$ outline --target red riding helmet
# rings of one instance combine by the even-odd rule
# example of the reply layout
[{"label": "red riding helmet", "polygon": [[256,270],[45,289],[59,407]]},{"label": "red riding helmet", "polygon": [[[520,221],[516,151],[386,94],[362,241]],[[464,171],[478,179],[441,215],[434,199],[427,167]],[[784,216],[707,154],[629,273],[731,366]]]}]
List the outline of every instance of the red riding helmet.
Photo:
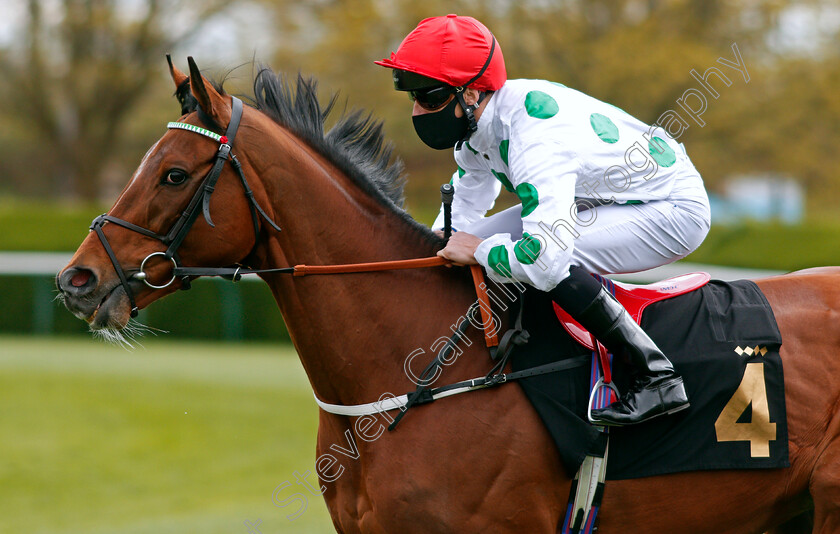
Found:
[{"label": "red riding helmet", "polygon": [[486,67],[483,73],[468,86],[480,91],[494,91],[499,89],[507,79],[503,55],[500,47],[492,34],[482,23],[471,17],[450,15],[424,19],[403,41],[396,52],[374,64],[395,69],[395,82],[399,90],[414,90],[422,87],[413,87],[419,83],[429,87],[431,80],[408,76],[402,81],[399,71],[415,74],[441,82],[454,87],[460,87],[472,80]]}]

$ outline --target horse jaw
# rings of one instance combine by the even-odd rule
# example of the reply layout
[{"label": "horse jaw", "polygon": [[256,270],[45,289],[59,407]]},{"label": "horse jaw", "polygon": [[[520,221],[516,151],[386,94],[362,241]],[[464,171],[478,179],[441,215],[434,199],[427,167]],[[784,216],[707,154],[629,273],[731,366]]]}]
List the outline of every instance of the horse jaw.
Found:
[{"label": "horse jaw", "polygon": [[127,349],[133,349],[138,343],[137,338],[147,332],[158,330],[142,324],[131,318],[131,306],[124,290],[120,284],[110,291],[102,302],[89,317],[83,318],[88,322],[90,331],[94,337],[108,343],[121,346]]},{"label": "horse jaw", "polygon": [[102,291],[98,291],[97,295],[89,299],[84,299],[85,302],[77,302],[72,296],[66,295],[62,298],[66,307],[77,317],[86,321],[93,332],[105,329],[120,330],[126,327],[130,318],[130,304],[122,285],[116,284]]}]

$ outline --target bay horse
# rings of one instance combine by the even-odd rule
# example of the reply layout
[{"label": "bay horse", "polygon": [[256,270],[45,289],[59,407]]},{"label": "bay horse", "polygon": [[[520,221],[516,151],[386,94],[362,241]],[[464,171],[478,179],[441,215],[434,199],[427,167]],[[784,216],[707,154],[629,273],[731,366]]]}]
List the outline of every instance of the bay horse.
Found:
[{"label": "bay horse", "polygon": [[[324,121],[331,107],[318,104],[314,79],[291,82],[267,69],[257,73],[253,104],[236,111],[236,100],[204,79],[190,57],[189,77],[169,64],[184,114],[179,123],[214,133],[214,138],[172,126],[150,149],[105,218],[100,218],[56,281],[66,307],[97,331],[118,331],[129,326],[132,313],[188,283],[189,278],[172,275],[172,265],[220,267],[240,264],[262,269],[301,264],[326,265],[430,257],[444,242],[401,210],[400,164],[393,162],[378,123],[357,113],[346,115],[325,134]],[[396,431],[377,434],[378,439],[355,439],[355,460],[317,467],[334,527],[341,533],[515,532],[558,533],[571,484],[545,428],[518,386],[507,385],[453,397],[410,410]],[[840,327],[840,270],[823,268],[757,281],[774,311],[781,332],[789,432],[790,467],[785,469],[689,472],[639,479],[608,482],[600,515],[600,530],[605,533],[678,532],[707,533],[840,532],[840,379]],[[387,392],[399,394],[415,389],[404,369],[406,357],[444,335],[476,298],[471,279],[463,268],[433,268],[309,277],[262,273],[281,311],[316,397],[328,403],[350,405],[374,402]],[[320,411],[316,454],[329,453],[333,444],[350,450],[355,418]],[[484,375],[490,366],[485,346],[475,341],[445,371],[447,383]],[[217,180],[205,195],[201,191],[220,160],[232,119],[239,123],[232,150],[238,161],[220,165]],[[172,255],[160,252],[180,239]]]}]

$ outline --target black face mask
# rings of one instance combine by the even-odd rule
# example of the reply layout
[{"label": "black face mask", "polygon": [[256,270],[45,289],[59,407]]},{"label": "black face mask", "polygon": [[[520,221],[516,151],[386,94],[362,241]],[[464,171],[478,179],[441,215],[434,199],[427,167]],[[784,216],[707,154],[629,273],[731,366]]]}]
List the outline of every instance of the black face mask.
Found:
[{"label": "black face mask", "polygon": [[463,116],[459,118],[455,116],[455,110],[459,99],[453,98],[449,104],[437,112],[413,116],[412,120],[417,134],[423,142],[432,148],[440,150],[451,148],[455,146],[457,142],[465,138],[469,131],[467,117]]}]

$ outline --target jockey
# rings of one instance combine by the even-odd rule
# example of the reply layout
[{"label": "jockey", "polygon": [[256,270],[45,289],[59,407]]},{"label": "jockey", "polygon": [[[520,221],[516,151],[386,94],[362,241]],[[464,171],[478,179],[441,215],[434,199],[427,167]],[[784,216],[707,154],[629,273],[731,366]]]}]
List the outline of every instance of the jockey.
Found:
[{"label": "jockey", "polygon": [[[547,293],[611,352],[626,357],[635,370],[633,384],[617,403],[592,412],[593,420],[603,425],[627,425],[684,409],[689,405],[683,382],[669,360],[616,299],[589,273],[610,274],[647,270],[685,257],[699,246],[710,228],[710,208],[702,179],[680,145],[659,126],[650,127],[620,109],[555,82],[526,79],[508,80],[501,48],[489,29],[471,17],[450,15],[422,20],[390,57],[375,63],[392,69],[396,90],[406,91],[414,102],[412,116],[415,129],[422,142],[435,149],[453,149],[457,170],[453,175],[452,236],[439,255],[461,265],[479,263],[495,282],[520,281]],[[486,218],[502,187],[519,197],[521,204]],[[442,213],[432,228],[443,227]]]}]

